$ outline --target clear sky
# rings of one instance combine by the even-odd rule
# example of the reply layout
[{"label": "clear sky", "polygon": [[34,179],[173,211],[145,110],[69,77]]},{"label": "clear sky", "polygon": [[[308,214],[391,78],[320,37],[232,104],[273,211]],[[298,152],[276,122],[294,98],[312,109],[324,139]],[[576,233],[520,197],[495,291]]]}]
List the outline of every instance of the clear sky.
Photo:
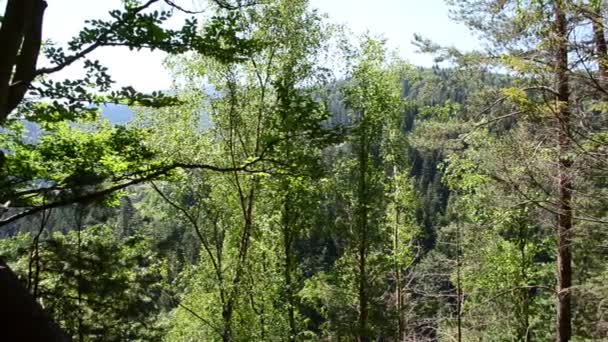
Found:
[{"label": "clear sky", "polygon": [[[448,9],[442,0],[310,0],[312,6],[328,14],[330,21],[347,25],[354,33],[360,34],[366,32],[383,35],[391,48],[398,49],[402,57],[414,64],[428,66],[432,64],[432,57],[415,53],[415,48],[411,43],[414,33],[418,33],[443,45],[449,45],[469,50],[476,47],[477,42],[463,25],[455,23],[448,18]],[[98,59],[109,68],[112,75],[119,85],[133,85],[137,90],[148,91],[168,88],[170,81],[168,74],[162,68],[163,53],[152,53],[144,51],[137,52],[122,48],[105,48],[95,53],[94,58]],[[44,38],[59,42],[64,42],[77,33],[86,19],[106,18],[109,10],[120,6],[121,0],[47,0],[48,4],[44,25]],[[176,3],[200,9],[202,0],[180,0]],[[73,76],[78,72],[77,68],[65,71]],[[0,0],[1,12],[5,9],[6,0]]]}]

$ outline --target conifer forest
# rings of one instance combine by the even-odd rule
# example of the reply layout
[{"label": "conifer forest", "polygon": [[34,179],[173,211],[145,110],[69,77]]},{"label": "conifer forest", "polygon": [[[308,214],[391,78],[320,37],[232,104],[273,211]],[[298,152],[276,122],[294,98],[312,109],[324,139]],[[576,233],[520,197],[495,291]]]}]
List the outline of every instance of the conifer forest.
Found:
[{"label": "conifer forest", "polygon": [[[517,341],[608,341],[608,2],[601,0],[444,0],[453,21],[467,27],[478,40],[477,49],[462,49],[419,35],[405,37],[409,48],[433,59],[432,67],[412,64],[392,49],[380,32],[357,34],[305,0],[120,0],[111,11],[89,19],[63,41],[47,36],[46,14],[61,0],[0,0],[0,341],[41,341],[292,342]],[[151,93],[116,81],[101,52],[126,47],[134,55],[163,52],[163,71],[172,83]],[[352,6],[374,6],[373,0],[353,1]],[[116,120],[118,112],[127,113],[128,119]],[[420,3],[407,0],[404,9]]]}]

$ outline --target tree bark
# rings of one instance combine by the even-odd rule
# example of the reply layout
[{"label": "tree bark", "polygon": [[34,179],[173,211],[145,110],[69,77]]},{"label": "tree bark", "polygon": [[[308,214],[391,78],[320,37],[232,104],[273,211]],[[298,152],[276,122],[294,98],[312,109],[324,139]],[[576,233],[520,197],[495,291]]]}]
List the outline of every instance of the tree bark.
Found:
[{"label": "tree bark", "polygon": [[71,341],[70,336],[63,332],[55,322],[47,315],[43,309],[22,284],[6,263],[0,260],[0,304],[0,330],[3,341],[33,341],[56,342],[64,342]]},{"label": "tree bark", "polygon": [[47,3],[43,0],[8,0],[2,24],[0,28],[0,46],[2,50],[0,57],[0,125],[4,123],[11,111],[15,109],[21,101],[35,76],[37,62],[42,42],[42,22]]},{"label": "tree bark", "polygon": [[366,261],[367,247],[367,241],[361,240],[359,248],[359,314],[358,325],[359,331],[358,342],[365,342],[369,341],[367,331],[368,312],[367,279]]},{"label": "tree bark", "polygon": [[33,0],[28,11],[30,20],[24,25],[24,33],[22,47],[16,61],[15,70],[9,90],[6,116],[16,108],[23,99],[30,85],[35,78],[38,59],[42,42],[42,30],[44,13],[47,6],[46,2],[42,0]]},{"label": "tree bark", "polygon": [[462,251],[461,244],[461,234],[460,223],[457,223],[456,229],[457,249],[457,256],[456,254],[457,262],[457,272],[456,287],[457,317],[457,342],[462,342],[462,284],[461,255]]},{"label": "tree bark", "polygon": [[3,122],[8,114],[9,91],[12,78],[13,69],[17,60],[18,53],[23,40],[24,21],[26,17],[26,4],[32,0],[8,0],[6,6],[2,23],[0,27],[0,46],[2,49],[2,53],[0,53],[0,123]]},{"label": "tree bark", "polygon": [[368,331],[368,320],[369,312],[368,303],[369,299],[368,297],[367,272],[366,265],[368,249],[368,197],[368,186],[367,182],[369,143],[365,128],[360,134],[358,165],[359,169],[358,192],[357,204],[358,208],[357,218],[358,244],[358,271],[359,275],[358,294],[358,309],[359,313],[358,322],[358,333],[357,342],[369,342]]},{"label": "tree bark", "polygon": [[571,147],[570,132],[571,119],[570,104],[570,94],[568,68],[568,35],[567,24],[562,1],[556,0],[554,7],[555,23],[557,43],[555,54],[555,60],[557,100],[557,128],[558,152],[557,161],[558,199],[557,222],[558,245],[557,262],[558,283],[557,292],[558,299],[557,318],[557,341],[562,342],[569,341],[572,333],[571,322],[571,300],[572,272],[571,240],[572,216],[572,186],[571,171],[572,163],[568,155]]},{"label": "tree bark", "polygon": [[600,84],[603,88],[608,79],[608,46],[606,40],[601,8],[603,2],[598,2],[591,10],[590,19],[592,22],[595,49],[600,81]]},{"label": "tree bark", "polygon": [[[401,266],[397,260],[395,263],[395,281],[396,291],[395,295],[396,297],[396,306],[398,317],[398,341],[403,341],[405,338],[405,324],[403,314],[403,299],[401,279]],[[396,203],[395,214],[394,243],[394,253],[397,254],[399,246],[399,228],[400,212]],[[396,174],[396,171],[393,172]]]},{"label": "tree bark", "polygon": [[288,341],[295,342],[298,334],[295,316],[295,306],[294,287],[292,275],[294,267],[293,256],[293,252],[294,230],[292,224],[291,197],[289,193],[287,193],[284,198],[283,213],[283,236],[285,264],[284,266],[285,294],[287,298],[288,310],[289,334]]}]

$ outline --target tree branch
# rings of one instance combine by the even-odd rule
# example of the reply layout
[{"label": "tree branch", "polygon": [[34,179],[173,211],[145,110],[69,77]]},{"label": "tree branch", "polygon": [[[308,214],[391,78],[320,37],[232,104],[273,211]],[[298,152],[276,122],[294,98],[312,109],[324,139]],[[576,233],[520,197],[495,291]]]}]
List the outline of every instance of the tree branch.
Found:
[{"label": "tree branch", "polygon": [[120,184],[115,185],[105,189],[87,193],[71,197],[64,198],[27,209],[4,219],[0,220],[0,227],[4,226],[19,219],[35,214],[44,210],[60,207],[75,203],[85,203],[97,200],[128,187],[146,182],[168,174],[172,171],[179,168],[184,169],[204,169],[219,172],[255,172],[254,170],[250,170],[249,167],[261,159],[256,159],[240,166],[234,167],[219,167],[211,165],[201,164],[196,164],[176,163],[166,167],[161,168],[139,178]]},{"label": "tree branch", "polygon": [[104,46],[104,41],[108,36],[111,33],[115,30],[123,26],[125,22],[133,18],[133,16],[146,9],[160,0],[150,0],[143,5],[130,9],[130,15],[125,17],[124,19],[115,23],[111,28],[99,35],[95,42],[79,52],[69,57],[67,57],[65,61],[53,67],[43,68],[36,71],[36,75],[50,74],[61,70],[92,52],[99,47]]}]

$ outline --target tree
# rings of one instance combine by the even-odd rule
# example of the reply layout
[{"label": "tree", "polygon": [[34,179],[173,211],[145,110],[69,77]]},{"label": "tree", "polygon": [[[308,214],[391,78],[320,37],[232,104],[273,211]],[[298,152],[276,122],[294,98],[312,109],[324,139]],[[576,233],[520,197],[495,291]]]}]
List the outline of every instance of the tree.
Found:
[{"label": "tree", "polygon": [[582,190],[584,176],[591,170],[588,166],[597,167],[604,163],[593,156],[599,144],[592,148],[584,147],[588,141],[595,140],[602,129],[595,116],[591,108],[602,101],[603,86],[601,81],[605,56],[602,27],[602,5],[598,2],[552,1],[531,3],[483,1],[450,1],[455,7],[455,16],[482,34],[490,48],[482,59],[484,63],[503,68],[518,80],[514,85],[503,90],[501,95],[482,112],[497,115],[492,119],[486,119],[478,127],[486,127],[500,121],[511,120],[514,124],[506,129],[506,135],[513,133],[536,141],[537,151],[548,157],[543,167],[520,152],[516,157],[525,160],[526,170],[522,175],[513,164],[504,169],[503,180],[512,185],[511,189],[520,195],[520,199],[533,203],[555,217],[557,285],[556,294],[557,311],[556,328],[558,341],[568,341],[575,334],[572,329],[574,287],[573,282],[573,251],[578,239],[575,234],[582,235],[578,228],[586,221],[599,221],[591,215]]},{"label": "tree", "polygon": [[[173,1],[149,0],[142,4],[137,1],[125,1],[124,9],[111,11],[112,21],[93,20],[74,38],[68,43],[68,54],[61,48],[43,46],[43,20],[47,2],[43,0],[7,0],[0,30],[0,44],[5,50],[0,61],[0,124],[4,125],[12,111],[24,102],[33,113],[24,113],[30,118],[34,118],[59,120],[78,116],[80,112],[90,112],[86,105],[124,100],[134,103],[138,102],[149,105],[166,105],[168,99],[159,94],[146,96],[127,88],[109,98],[98,98],[85,90],[95,84],[99,91],[107,91],[112,82],[104,67],[97,62],[88,60],[88,55],[99,48],[107,46],[126,46],[132,49],[159,49],[173,54],[192,51],[226,60],[237,58],[239,52],[244,51],[244,42],[237,37],[233,29],[222,30],[223,25],[233,26],[235,18],[228,16],[222,18],[218,17],[206,28],[206,35],[198,36],[196,19],[187,20],[183,27],[178,30],[165,29],[161,26],[175,10],[187,13],[195,13],[181,7]],[[42,87],[34,83],[37,77],[55,73],[81,60],[85,60],[85,66],[95,76],[81,80],[66,81],[62,85],[42,80]],[[67,101],[67,105],[60,105],[58,101],[45,108],[32,105],[26,95],[28,91],[35,91],[40,97]],[[41,49],[52,62],[51,66],[40,68],[37,65]],[[169,11],[145,12],[150,8],[163,2],[169,6]],[[234,5],[222,0],[216,0],[215,5],[228,9],[236,9],[243,4]]]},{"label": "tree", "polygon": [[[78,142],[63,139],[67,131],[71,134],[78,130],[66,122],[94,119],[100,104],[119,103],[154,107],[176,105],[176,99],[158,92],[143,94],[128,86],[117,92],[111,89],[113,82],[105,67],[98,62],[87,59],[90,53],[100,48],[110,46],[126,46],[132,49],[159,49],[172,54],[195,52],[226,62],[240,59],[255,48],[253,41],[239,38],[235,28],[238,18],[233,10],[241,6],[254,5],[248,3],[235,6],[223,1],[216,1],[215,5],[228,10],[208,21],[200,36],[197,19],[188,19],[180,30],[164,29],[163,24],[174,11],[191,12],[170,1],[152,0],[142,4],[131,1],[125,2],[124,9],[111,11],[111,21],[93,20],[75,37],[68,44],[67,52],[61,47],[41,43],[42,23],[46,2],[42,0],[15,1],[9,0],[0,29],[0,43],[7,48],[0,63],[0,123],[7,131],[3,138],[3,151],[0,160],[3,188],[2,199],[11,207],[26,208],[0,221],[3,226],[29,214],[72,203],[96,200],[121,189],[164,175],[181,166],[154,162],[154,152],[140,154],[140,170],[132,174],[120,170],[119,174],[109,175],[107,170],[92,171],[100,167],[93,161],[83,159],[77,169],[65,168],[61,173],[54,173],[50,164],[62,164],[68,153],[75,153],[73,146]],[[112,144],[118,149],[138,149],[128,137],[134,137],[145,132],[123,128],[93,125],[92,131],[106,130],[105,134],[118,135]],[[43,77],[67,68],[79,60],[88,71],[86,78],[56,82]],[[24,120],[41,125],[47,140],[61,139],[65,145],[42,146],[21,127]],[[41,50],[51,62],[51,66],[39,68],[36,63]],[[32,156],[42,158],[35,162],[47,165],[39,167],[26,167]],[[149,11],[162,2],[170,6],[168,11]],[[62,191],[62,198],[49,198],[49,192]],[[115,157],[98,153],[99,158],[109,160]],[[41,179],[47,181],[44,186],[36,186]],[[78,134],[84,139],[91,138],[89,134]],[[87,191],[82,191],[83,185],[90,186]],[[73,191],[72,186],[80,187],[80,191]]]},{"label": "tree", "polygon": [[[381,290],[381,284],[396,267],[401,268],[407,252],[408,245],[400,246],[399,232],[410,222],[402,218],[395,220],[393,211],[388,213],[389,198],[384,189],[407,185],[402,174],[404,147],[398,143],[401,125],[403,104],[401,97],[399,75],[389,62],[382,42],[366,37],[352,55],[354,65],[340,91],[348,117],[349,134],[345,144],[333,147],[328,162],[334,175],[327,191],[332,193],[330,209],[337,219],[334,224],[342,241],[339,247],[339,255],[330,272],[321,272],[312,277],[303,291],[305,300],[316,307],[326,317],[326,333],[332,338],[346,337],[364,342],[382,336],[394,336],[402,331],[391,331],[390,324],[396,316],[394,310],[386,310],[395,303],[386,303],[382,297],[394,295]],[[396,192],[392,202],[394,210],[399,211],[408,204],[401,197],[407,192],[404,188],[402,193]],[[394,255],[384,255],[387,250]]]},{"label": "tree", "polygon": [[[67,234],[56,233],[41,241],[37,257],[41,261],[35,281],[36,295],[45,304],[45,310],[77,341],[116,341],[154,338],[160,332],[154,328],[158,308],[158,299],[162,292],[164,271],[163,264],[151,249],[151,240],[140,233],[121,240],[110,226],[91,226],[73,230]],[[0,248],[2,256],[14,265],[16,273],[23,279],[28,279],[30,258],[30,234],[23,234],[11,239],[3,240]],[[83,225],[82,219],[77,217],[74,222]],[[82,216],[82,211],[75,211],[75,215]]]},{"label": "tree", "polygon": [[[150,8],[162,2],[158,0],[151,0],[141,4],[137,1],[124,1],[124,10],[113,10],[109,21],[93,20],[75,37],[68,44],[67,50],[42,42],[44,13],[47,3],[43,0],[7,0],[0,28],[0,46],[4,47],[0,61],[0,125],[4,129],[0,154],[0,182],[2,186],[3,216],[8,211],[9,217],[0,219],[0,225],[4,226],[21,218],[74,203],[88,203],[102,200],[109,195],[130,186],[167,174],[180,166],[152,162],[151,154],[145,153],[135,158],[146,163],[134,173],[124,169],[118,175],[110,170],[118,171],[117,164],[109,168],[100,165],[98,161],[114,159],[96,140],[104,135],[113,141],[107,147],[124,151],[131,148],[132,140],[140,131],[121,128],[112,128],[90,134],[79,134],[80,142],[63,134],[78,131],[65,122],[94,117],[99,105],[112,102],[153,106],[165,106],[175,104],[175,99],[159,93],[143,94],[128,86],[116,92],[111,90],[112,81],[105,68],[99,62],[87,59],[90,53],[103,46],[126,46],[132,49],[159,49],[174,54],[190,51],[212,55],[223,61],[233,60],[252,48],[252,43],[241,40],[234,28],[237,17],[229,15],[214,18],[200,37],[196,19],[190,19],[178,30],[164,29],[162,25],[174,11],[191,12],[170,1],[163,1],[172,10],[148,12]],[[45,76],[58,72],[80,60],[88,71],[86,78],[59,82],[48,80]],[[20,128],[22,120],[41,124],[45,130],[46,141],[39,144]],[[37,64],[41,51],[51,62],[51,66],[40,68]],[[214,4],[227,9],[235,9],[241,7],[219,0]],[[91,160],[78,153],[93,150],[100,159]],[[77,163],[62,164],[67,156]],[[62,166],[58,173],[54,170],[57,165]],[[62,143],[55,145],[55,138]],[[35,166],[39,162],[46,165]]]},{"label": "tree", "polygon": [[[462,157],[454,155],[448,159],[444,179],[453,192],[450,205],[451,224],[443,228],[440,234],[446,245],[444,249],[447,255],[456,253],[457,269],[452,276],[460,292],[457,298],[462,305],[458,312],[461,321],[459,326],[465,339],[503,339],[507,338],[519,340],[550,339],[552,335],[550,325],[550,312],[553,293],[551,286],[553,282],[551,272],[552,262],[547,257],[551,252],[551,241],[550,227],[535,218],[544,214],[542,209],[527,203],[518,203],[517,195],[505,189],[481,168],[473,160],[485,160],[491,165],[497,163],[491,156],[497,154],[494,149],[498,143],[485,133],[479,133],[478,138],[468,140],[473,145]],[[494,147],[486,149],[475,146],[481,140]]]},{"label": "tree", "polygon": [[[198,56],[174,61],[178,77],[185,85],[180,94],[183,104],[179,111],[161,110],[154,116],[142,115],[141,127],[153,127],[155,132],[147,142],[170,155],[176,164],[197,164],[202,158],[226,169],[256,161],[256,169],[242,169],[216,176],[191,170],[183,174],[183,178],[156,188],[159,194],[196,231],[202,247],[198,271],[205,277],[209,271],[214,276],[210,281],[194,274],[195,289],[184,294],[185,307],[179,310],[177,316],[197,314],[207,329],[195,331],[187,324],[177,320],[172,335],[228,341],[247,339],[299,339],[301,324],[297,316],[296,291],[294,253],[295,239],[305,220],[295,215],[303,210],[298,198],[304,191],[299,184],[314,174],[314,163],[319,146],[333,137],[321,125],[327,114],[322,101],[313,96],[324,93],[318,82],[327,73],[317,65],[325,46],[327,32],[316,12],[309,10],[307,1],[273,1],[257,7],[243,9],[240,29],[246,36],[261,42],[263,47],[243,60],[220,64],[216,59]],[[205,82],[212,90],[196,88],[198,82]],[[270,239],[279,236],[285,245],[272,243]],[[281,303],[276,298],[285,298],[289,303]],[[279,273],[286,284],[277,281]]]},{"label": "tree", "polygon": [[395,111],[399,112],[400,96],[398,92],[389,92],[395,86],[382,77],[381,67],[384,60],[384,51],[379,43],[372,40],[362,42],[362,53],[361,58],[353,71],[351,82],[345,89],[345,105],[352,112],[354,127],[352,141],[352,146],[355,158],[352,173],[357,182],[354,188],[353,197],[352,240],[353,244],[349,246],[356,254],[356,274],[358,293],[358,312],[357,341],[370,341],[371,335],[368,325],[371,299],[371,283],[369,258],[375,246],[381,239],[382,211],[386,204],[382,194],[383,187],[380,163],[379,143],[383,137],[384,115],[394,115]]}]

